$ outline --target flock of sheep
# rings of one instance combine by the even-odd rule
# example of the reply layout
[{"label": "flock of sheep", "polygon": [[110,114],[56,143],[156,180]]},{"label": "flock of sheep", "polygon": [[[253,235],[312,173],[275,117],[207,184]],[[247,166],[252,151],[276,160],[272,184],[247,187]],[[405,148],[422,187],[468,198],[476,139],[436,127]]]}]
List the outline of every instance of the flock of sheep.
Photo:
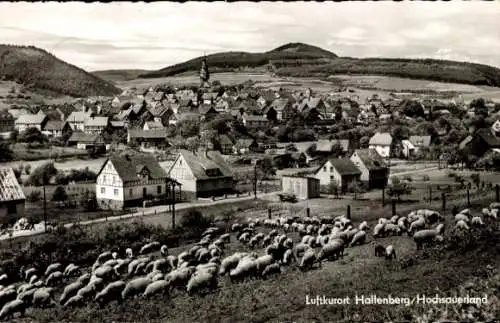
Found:
[{"label": "flock of sheep", "polygon": [[[232,283],[251,278],[266,278],[272,275],[279,275],[286,266],[295,266],[304,271],[316,266],[321,267],[323,261],[331,261],[344,257],[344,249],[367,243],[369,234],[373,237],[374,255],[391,259],[396,258],[396,249],[393,245],[384,246],[376,243],[376,238],[406,234],[412,237],[418,249],[444,240],[444,218],[440,213],[432,210],[423,209],[410,212],[406,217],[379,218],[372,230],[365,220],[357,226],[346,216],[331,218],[308,217],[304,218],[291,218],[281,217],[273,220],[252,218],[245,223],[234,223],[231,228],[232,233],[224,233],[219,227],[208,228],[203,234],[201,240],[188,250],[172,256],[167,247],[157,242],[150,242],[137,251],[137,255],[129,248],[121,255],[114,251],[107,251],[98,256],[91,268],[82,268],[72,263],[66,266],[56,262],[50,265],[43,271],[38,268],[21,269],[24,281],[6,286],[0,286],[0,319],[11,318],[16,313],[23,315],[28,307],[41,308],[52,306],[73,307],[82,306],[92,300],[101,307],[114,301],[120,302],[135,297],[150,297],[156,295],[166,295],[174,289],[184,290],[189,294],[218,289],[219,281],[226,275]],[[500,203],[493,203],[482,211],[483,217],[473,216],[470,210],[466,209],[455,215],[455,230],[470,230],[470,226],[484,226],[483,218],[497,219]],[[233,234],[237,239],[236,243],[246,245],[247,251],[228,254],[226,248]],[[55,288],[67,283],[57,301],[54,294]],[[8,279],[5,274],[0,277],[0,285]],[[300,235],[300,241],[292,239]]]}]

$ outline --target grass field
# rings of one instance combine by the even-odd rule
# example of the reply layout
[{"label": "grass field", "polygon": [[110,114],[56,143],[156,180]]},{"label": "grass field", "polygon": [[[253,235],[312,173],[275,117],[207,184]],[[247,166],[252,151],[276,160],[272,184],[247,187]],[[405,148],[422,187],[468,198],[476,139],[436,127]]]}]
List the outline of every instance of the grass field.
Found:
[{"label": "grass field", "polygon": [[14,161],[35,161],[53,158],[87,157],[88,155],[87,151],[79,149],[68,147],[57,147],[53,146],[49,148],[40,148],[34,149],[28,148],[26,144],[17,144],[12,146],[12,150],[14,154]]}]

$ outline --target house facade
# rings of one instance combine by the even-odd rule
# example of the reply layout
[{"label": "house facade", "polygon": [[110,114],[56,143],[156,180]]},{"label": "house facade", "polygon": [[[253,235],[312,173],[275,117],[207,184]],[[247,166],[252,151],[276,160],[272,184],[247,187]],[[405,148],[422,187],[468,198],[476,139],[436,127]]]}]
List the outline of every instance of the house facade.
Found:
[{"label": "house facade", "polygon": [[320,180],[316,178],[311,177],[291,176],[282,176],[282,191],[285,193],[294,194],[298,199],[303,200],[320,197]]},{"label": "house facade", "polygon": [[390,157],[391,153],[392,143],[392,136],[388,133],[383,133],[377,132],[370,138],[369,143],[369,148],[371,149],[375,149],[382,157],[386,158]]},{"label": "house facade", "polygon": [[168,171],[169,177],[182,184],[183,192],[188,198],[208,197],[221,195],[233,192],[234,183],[232,171],[224,161],[220,153],[215,151],[208,151],[195,153],[185,150],[180,150],[173,164]]},{"label": "house facade", "polygon": [[368,189],[381,188],[385,187],[387,184],[389,174],[389,170],[385,162],[375,149],[358,149],[351,155],[350,159],[353,163],[361,172],[360,180],[365,184]]},{"label": "house facade", "polygon": [[106,160],[98,174],[96,185],[96,197],[98,205],[102,209],[112,209],[117,210],[126,207],[140,205],[145,200],[156,198],[163,198],[167,199],[170,192],[167,188],[169,181],[167,174],[153,155],[126,155],[124,156],[112,156]]},{"label": "house facade", "polygon": [[339,158],[335,159],[330,159],[323,164],[315,173],[315,178],[320,179],[320,185],[326,186],[335,183],[337,187],[341,189],[342,192],[346,192],[348,187],[350,183],[356,181],[360,181],[361,172],[351,160],[346,158]]},{"label": "house facade", "polygon": [[41,132],[47,121],[48,120],[46,115],[40,110],[40,112],[36,114],[26,114],[19,116],[19,117],[15,122],[15,128],[20,132],[26,131],[29,128],[36,128]]},{"label": "house facade", "polygon": [[74,132],[75,131],[82,131],[82,133],[85,129],[85,123],[86,119],[91,117],[92,115],[93,117],[93,112],[91,111],[86,112],[82,111],[74,111],[68,116],[67,121]]},{"label": "house facade", "polygon": [[101,149],[105,150],[105,146],[104,139],[101,134],[89,134],[81,132],[73,132],[71,136],[68,140],[68,145],[72,146],[76,145],[77,149],[83,149],[81,150],[92,149]]},{"label": "house facade", "polygon": [[108,128],[109,124],[109,118],[107,117],[90,117],[85,120],[84,125],[84,132],[90,134],[98,134],[102,133]]},{"label": "house facade", "polygon": [[67,134],[71,134],[72,130],[68,123],[65,121],[53,120],[49,120],[44,127],[42,131],[42,134],[46,135],[47,137],[58,138],[59,138]]},{"label": "house facade", "polygon": [[17,180],[12,168],[1,167],[0,170],[0,217],[14,217],[19,218],[24,216],[25,202],[25,196],[22,189]]}]

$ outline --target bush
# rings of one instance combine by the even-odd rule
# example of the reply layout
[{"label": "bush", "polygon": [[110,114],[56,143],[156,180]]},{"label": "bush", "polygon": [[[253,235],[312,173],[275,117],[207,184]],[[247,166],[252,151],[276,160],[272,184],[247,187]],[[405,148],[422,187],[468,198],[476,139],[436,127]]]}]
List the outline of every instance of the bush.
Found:
[{"label": "bush", "polygon": [[422,177],[422,181],[429,181],[430,179],[431,178],[427,175],[423,175]]},{"label": "bush", "polygon": [[36,190],[33,190],[26,198],[26,199],[28,202],[35,203],[41,200],[42,199],[42,195],[40,191]]},{"label": "bush", "polygon": [[195,209],[188,212],[181,220],[181,226],[185,228],[193,229],[198,228],[203,230],[211,226],[214,222],[212,218],[203,216],[201,212],[200,211]]}]

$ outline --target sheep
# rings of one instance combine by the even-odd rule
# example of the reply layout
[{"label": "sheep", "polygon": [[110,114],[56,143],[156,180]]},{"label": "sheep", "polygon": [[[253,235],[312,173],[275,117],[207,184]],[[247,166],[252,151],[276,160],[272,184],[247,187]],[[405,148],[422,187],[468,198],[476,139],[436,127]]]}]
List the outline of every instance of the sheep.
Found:
[{"label": "sheep", "polygon": [[52,303],[53,303],[52,295],[53,289],[51,288],[41,288],[34,291],[33,298],[32,302],[34,307],[45,307]]},{"label": "sheep", "polygon": [[305,250],[304,254],[300,262],[299,267],[301,270],[305,270],[306,269],[311,268],[316,261],[316,255],[314,249],[310,248],[310,249]]},{"label": "sheep", "polygon": [[456,222],[455,226],[455,230],[466,230],[468,231],[470,229],[466,222],[462,220],[460,220]]},{"label": "sheep", "polygon": [[338,258],[336,259],[343,257],[344,248],[344,244],[342,240],[334,240],[322,247],[318,254],[317,253],[316,259],[320,264],[322,260],[327,259],[333,259]]},{"label": "sheep", "polygon": [[284,254],[281,263],[286,265],[290,264],[293,259],[293,253],[292,249],[287,249]]},{"label": "sheep", "polygon": [[441,223],[437,225],[435,229],[436,232],[440,235],[444,233],[444,229],[445,227],[443,223]]},{"label": "sheep", "polygon": [[47,267],[44,275],[47,277],[53,272],[58,271],[62,267],[61,263],[53,263]]},{"label": "sheep", "polygon": [[77,281],[82,283],[83,284],[81,285],[86,284],[89,282],[91,277],[89,273],[86,273],[77,278]]},{"label": "sheep", "polygon": [[134,296],[140,293],[143,293],[147,287],[152,281],[149,278],[145,277],[139,277],[128,282],[123,290],[121,294],[122,295],[122,299],[126,299]]},{"label": "sheep", "polygon": [[301,243],[298,243],[293,249],[295,258],[297,258],[302,257],[303,253],[307,250],[311,248],[309,245]]},{"label": "sheep", "polygon": [[227,242],[225,243],[230,243],[230,234],[228,233],[224,233],[226,234],[222,234],[219,238],[220,239],[223,241]]},{"label": "sheep", "polygon": [[84,305],[85,301],[85,298],[81,295],[77,294],[68,299],[62,306],[64,307],[62,308],[75,307]]},{"label": "sheep", "polygon": [[406,217],[402,217],[398,219],[397,224],[400,227],[401,231],[407,231],[408,225],[408,221]]},{"label": "sheep", "polygon": [[385,249],[382,245],[376,245],[375,248],[375,256],[378,257],[384,256],[386,251],[386,247]]},{"label": "sheep", "polygon": [[368,225],[367,221],[363,221],[363,223],[362,221],[358,227],[359,230],[364,230],[362,231],[370,229],[369,225]]},{"label": "sheep", "polygon": [[425,243],[427,243],[435,241],[440,241],[442,240],[442,236],[438,234],[437,230],[432,230],[428,229],[426,230],[421,230],[416,232],[413,236],[414,241],[417,245],[417,250],[421,249]]},{"label": "sheep", "polygon": [[103,263],[100,267],[104,267],[106,266],[113,267],[119,263],[119,260],[115,259],[111,259]]},{"label": "sheep", "polygon": [[385,223],[380,223],[380,222],[374,227],[373,232],[373,236],[376,237],[380,237],[383,232],[385,227]]},{"label": "sheep", "polygon": [[161,255],[164,257],[168,256],[168,247],[166,245],[162,245],[160,249]]},{"label": "sheep", "polygon": [[234,232],[242,230],[244,228],[243,224],[238,223],[234,223],[231,227],[231,231]]},{"label": "sheep", "polygon": [[63,274],[66,278],[67,277],[74,275],[79,269],[79,266],[77,266],[73,263],[72,263],[68,265],[63,272]]},{"label": "sheep", "polygon": [[385,248],[385,255],[386,259],[390,259],[394,258],[395,260],[396,256],[396,253],[394,247],[391,245],[390,245]]},{"label": "sheep", "polygon": [[470,216],[471,214],[471,210],[469,209],[465,209],[461,211],[457,214],[463,214],[467,216]]},{"label": "sheep", "polygon": [[481,218],[482,217],[476,216],[474,217],[473,217],[471,221],[471,225],[476,226],[480,226],[484,225],[484,223]]},{"label": "sheep", "polygon": [[45,282],[45,285],[49,286],[58,282],[62,280],[63,276],[62,272],[58,271],[54,271],[56,272],[52,272],[48,277]]},{"label": "sheep", "polygon": [[110,303],[111,301],[116,300],[121,301],[121,294],[125,288],[126,284],[123,280],[118,280],[107,285],[101,292],[97,293],[97,294],[94,299],[101,307],[106,304]]},{"label": "sheep", "polygon": [[379,218],[378,223],[379,224],[385,224],[389,222],[389,220],[385,218]]},{"label": "sheep", "polygon": [[160,243],[156,241],[154,241],[147,244],[146,244],[140,249],[139,254],[144,254],[153,252],[157,250],[161,247]]},{"label": "sheep", "polygon": [[29,281],[29,284],[33,284],[38,280],[38,276],[37,275],[33,275],[33,277],[32,275]]},{"label": "sheep", "polygon": [[358,231],[353,237],[350,244],[351,247],[357,244],[358,244],[362,245],[366,240],[366,232],[362,230],[360,231]]},{"label": "sheep", "polygon": [[136,259],[132,261],[128,264],[128,272],[127,270],[128,275],[132,275],[136,271],[136,267],[141,263],[150,261],[148,257],[145,258],[142,258]]},{"label": "sheep", "polygon": [[187,284],[186,289],[188,294],[192,295],[195,291],[200,290],[203,288],[206,288],[213,289],[217,288],[217,278],[215,274],[207,272],[204,271],[194,275],[190,278]]},{"label": "sheep", "polygon": [[118,254],[115,250],[115,252],[112,252],[112,257],[113,259],[117,259],[118,258]]},{"label": "sheep", "polygon": [[227,257],[222,260],[219,272],[219,275],[223,275],[233,269],[237,266],[240,259],[245,255],[242,253],[236,253]]},{"label": "sheep", "polygon": [[195,268],[193,267],[186,267],[184,268],[180,268],[173,271],[169,273],[165,276],[165,280],[169,283],[170,286],[175,287],[179,287],[183,285],[188,281],[195,270]]},{"label": "sheep", "polygon": [[23,284],[19,286],[16,292],[18,293],[16,294],[20,294],[24,292],[34,288],[34,286],[32,284],[28,283],[24,284]]},{"label": "sheep", "polygon": [[108,260],[112,259],[112,253],[111,251],[107,251],[102,253],[97,257],[96,262],[101,263],[103,263]]},{"label": "sheep", "polygon": [[416,231],[417,230],[423,230],[425,227],[425,219],[422,217],[417,220],[411,223],[410,228],[409,226],[408,233],[410,234]]},{"label": "sheep", "polygon": [[83,284],[81,282],[77,281],[70,284],[65,287],[61,296],[60,295],[59,303],[62,305],[71,297],[75,295],[83,286]]},{"label": "sheep", "polygon": [[281,273],[281,268],[279,264],[278,263],[274,263],[266,266],[262,272],[261,276],[264,278],[265,278],[273,274],[277,274]]},{"label": "sheep", "polygon": [[[259,257],[255,260],[257,269],[257,271],[261,272],[267,265],[269,265],[274,262],[274,259],[272,255],[270,254],[266,254],[266,255]],[[280,257],[279,259],[281,259]]]},{"label": "sheep", "polygon": [[165,280],[164,279],[160,279],[152,282],[147,286],[142,296],[147,298],[157,294],[164,294],[168,293],[168,291],[169,283]]},{"label": "sheep", "polygon": [[0,319],[10,318],[13,319],[13,315],[18,312],[19,312],[22,318],[23,316],[24,318],[27,305],[26,303],[21,300],[16,299],[11,301],[4,305],[0,312]]},{"label": "sheep", "polygon": [[401,234],[401,230],[399,226],[395,224],[391,223],[385,224],[384,231],[386,234],[399,235]]},{"label": "sheep", "polygon": [[455,222],[462,221],[466,223],[469,223],[469,219],[467,215],[462,213],[458,213],[460,214],[455,215]]},{"label": "sheep", "polygon": [[170,255],[166,257],[167,262],[171,270],[175,269],[177,266],[177,257],[172,255]]},{"label": "sheep", "polygon": [[113,267],[109,266],[105,265],[107,266],[103,266],[96,269],[94,273],[93,273],[96,277],[101,278],[105,281],[112,279],[115,273]]},{"label": "sheep", "polygon": [[30,280],[31,276],[36,275],[38,271],[37,270],[36,268],[31,268],[25,271],[25,280],[28,281]]},{"label": "sheep", "polygon": [[131,248],[127,248],[125,251],[127,258],[131,259],[132,257],[133,259],[133,252]]},{"label": "sheep", "polygon": [[245,278],[256,274],[257,270],[257,264],[255,260],[249,257],[245,257],[247,258],[242,258],[239,262],[236,268],[230,271],[230,274],[229,274],[231,281],[241,280]]},{"label": "sheep", "polygon": [[34,292],[37,290],[35,289],[31,289],[19,294],[18,293],[17,299],[18,299],[26,303],[27,305],[32,304]]},{"label": "sheep", "polygon": [[188,260],[191,258],[190,253],[185,251],[185,252],[180,253],[177,257],[178,261],[178,263],[190,261]]}]

